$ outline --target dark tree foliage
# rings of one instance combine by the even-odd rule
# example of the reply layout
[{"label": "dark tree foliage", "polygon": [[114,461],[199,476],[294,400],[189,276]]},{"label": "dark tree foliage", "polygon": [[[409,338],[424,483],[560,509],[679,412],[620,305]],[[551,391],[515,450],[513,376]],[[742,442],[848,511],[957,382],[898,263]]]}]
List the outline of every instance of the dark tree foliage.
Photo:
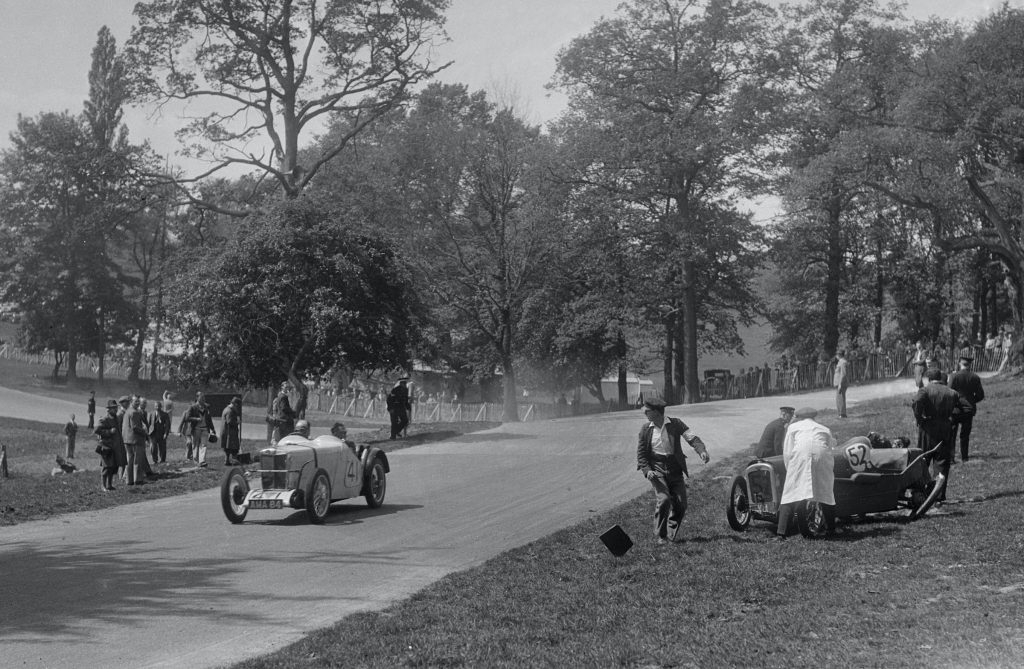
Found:
[{"label": "dark tree foliage", "polygon": [[768,153],[762,140],[773,126],[770,112],[776,105],[773,82],[776,74],[768,39],[773,25],[772,10],[757,2],[699,2],[632,0],[571,43],[559,56],[556,83],[568,92],[571,106],[556,130],[561,140],[584,146],[571,179],[578,187],[603,189],[637,214],[638,223],[628,233],[630,242],[638,246],[645,260],[634,269],[646,281],[651,299],[666,334],[664,349],[666,399],[675,402],[681,385],[685,401],[698,401],[698,352],[705,346],[727,342],[729,329],[709,328],[702,319],[713,313],[722,325],[728,325],[728,314],[747,320],[756,304],[749,286],[759,234],[733,204],[737,191],[760,184]]},{"label": "dark tree foliage", "polygon": [[241,223],[236,236],[220,246],[213,246],[200,261],[174,278],[170,308],[192,320],[193,331],[202,338],[202,346],[194,346],[184,366],[198,375],[246,386],[276,384],[288,379],[305,398],[303,380],[307,374],[318,376],[337,366],[360,371],[407,367],[418,349],[422,314],[419,298],[412,286],[412,273],[390,245],[380,238],[354,233],[334,211],[311,196],[279,203]]},{"label": "dark tree foliage", "polygon": [[24,315],[22,338],[29,351],[50,351],[56,356],[55,377],[66,357],[69,377],[76,376],[75,366],[79,353],[102,355],[108,341],[121,333],[131,310],[122,293],[125,280],[114,258],[111,241],[130,211],[137,205],[125,156],[96,146],[81,119],[66,114],[45,113],[36,118],[19,117],[17,129],[11,136],[12,147],[0,156],[0,240],[4,251],[0,266],[4,277],[3,300],[16,302]]}]

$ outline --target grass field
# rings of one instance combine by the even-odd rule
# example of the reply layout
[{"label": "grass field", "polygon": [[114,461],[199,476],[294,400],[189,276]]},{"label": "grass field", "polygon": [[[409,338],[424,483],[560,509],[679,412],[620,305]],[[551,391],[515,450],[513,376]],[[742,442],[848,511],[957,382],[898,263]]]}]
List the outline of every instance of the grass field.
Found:
[{"label": "grass field", "polygon": [[[292,667],[974,667],[1024,667],[1024,534],[1020,530],[1020,506],[1024,496],[1024,415],[1019,410],[1024,384],[1013,379],[987,382],[988,395],[975,422],[973,461],[953,467],[949,502],[913,524],[899,514],[878,515],[844,526],[834,539],[770,542],[772,527],[758,523],[744,534],[731,531],[724,516],[729,482],[746,457],[717,463],[692,481],[684,544],[660,546],[653,541],[650,519],[653,496],[646,495],[601,516],[492,559],[478,568],[447,577],[404,602],[382,611],[352,616],[272,655],[237,665],[246,669]],[[906,398],[859,404],[848,421],[822,415],[840,440],[875,429],[891,436],[914,433]],[[621,559],[610,555],[596,537],[616,522],[631,534],[637,545]]]}]

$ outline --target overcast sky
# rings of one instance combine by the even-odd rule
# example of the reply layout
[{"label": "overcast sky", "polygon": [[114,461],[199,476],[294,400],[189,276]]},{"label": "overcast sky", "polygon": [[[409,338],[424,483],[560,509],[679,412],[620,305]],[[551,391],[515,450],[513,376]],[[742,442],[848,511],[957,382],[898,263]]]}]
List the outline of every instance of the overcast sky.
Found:
[{"label": "overcast sky", "polygon": [[[559,114],[565,102],[560,94],[544,90],[553,73],[556,53],[574,37],[586,32],[601,16],[612,15],[620,0],[452,0],[446,28],[451,40],[438,54],[440,60],[455,62],[439,78],[444,81],[466,83],[470,88],[514,94],[532,122],[543,122]],[[88,91],[87,76],[98,29],[106,24],[122,46],[130,31],[135,0],[0,0],[0,41],[5,56],[0,60],[0,148],[6,148],[18,114],[33,116],[44,111],[80,111]],[[918,19],[933,15],[969,21],[994,9],[1002,0],[910,0],[907,14]],[[179,122],[172,117],[149,119],[139,110],[125,116],[133,141],[148,137],[159,151],[170,152],[175,148],[173,133]],[[1013,5],[1023,4],[1024,0],[1012,0]]]}]

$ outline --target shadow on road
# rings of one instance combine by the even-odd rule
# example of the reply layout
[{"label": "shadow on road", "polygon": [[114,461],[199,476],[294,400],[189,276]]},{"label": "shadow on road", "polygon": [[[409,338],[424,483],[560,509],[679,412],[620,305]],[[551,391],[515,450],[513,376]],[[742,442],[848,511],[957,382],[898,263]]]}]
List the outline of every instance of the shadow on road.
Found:
[{"label": "shadow on road", "polygon": [[471,443],[494,442],[521,439],[534,439],[535,435],[513,433],[507,432],[496,432],[492,433],[475,433],[463,435],[447,440],[451,443]]},{"label": "shadow on road", "polygon": [[[381,507],[374,509],[352,505],[337,504],[330,506],[324,525],[347,525],[360,524],[366,519],[390,515],[407,510],[422,508],[422,505],[406,504],[385,504]],[[275,512],[256,511],[247,514],[244,524],[283,526],[289,526],[310,525],[306,511],[294,511],[285,516]]]},{"label": "shadow on road", "polygon": [[[125,540],[90,546],[74,546],[43,550],[30,543],[7,545],[0,557],[0,569],[4,575],[0,595],[3,600],[4,624],[0,626],[0,641],[29,641],[49,639],[54,642],[96,641],[98,629],[129,631],[137,619],[193,617],[197,624],[215,624],[224,613],[211,610],[209,601],[237,602],[241,594],[229,579],[237,572],[238,564],[227,564],[221,559],[170,560],[148,548],[146,543]],[[258,622],[262,617],[257,607],[248,607],[245,614]],[[289,599],[287,593],[279,592],[275,597]]]}]

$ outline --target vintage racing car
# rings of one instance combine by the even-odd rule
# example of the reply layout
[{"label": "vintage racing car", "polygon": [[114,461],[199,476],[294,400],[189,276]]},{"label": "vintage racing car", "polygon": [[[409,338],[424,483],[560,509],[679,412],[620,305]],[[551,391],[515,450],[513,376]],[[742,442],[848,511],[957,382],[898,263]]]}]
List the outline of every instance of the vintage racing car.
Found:
[{"label": "vintage racing car", "polygon": [[297,434],[291,434],[281,439],[276,445],[260,450],[257,466],[243,468],[235,467],[226,472],[222,481],[221,498],[224,514],[233,523],[242,523],[249,510],[278,509],[306,509],[311,523],[324,523],[331,502],[362,496],[372,509],[383,504],[386,488],[386,475],[390,470],[386,454],[378,448],[356,447],[331,435],[320,436],[312,440]]},{"label": "vintage racing car", "polygon": [[[940,474],[934,481],[930,473],[927,459],[937,448],[926,453],[916,448],[897,448],[873,449],[867,437],[856,437],[842,444],[834,453],[834,475],[835,516],[840,519],[867,514],[892,511],[902,508],[910,509],[911,520],[924,514],[938,498],[946,483]],[[731,483],[726,519],[735,531],[744,531],[752,520],[778,523],[778,508],[785,480],[786,470],[782,455],[752,460]],[[820,537],[829,531],[821,505],[815,502],[799,503],[795,511],[796,523],[801,534],[807,537]]]}]

